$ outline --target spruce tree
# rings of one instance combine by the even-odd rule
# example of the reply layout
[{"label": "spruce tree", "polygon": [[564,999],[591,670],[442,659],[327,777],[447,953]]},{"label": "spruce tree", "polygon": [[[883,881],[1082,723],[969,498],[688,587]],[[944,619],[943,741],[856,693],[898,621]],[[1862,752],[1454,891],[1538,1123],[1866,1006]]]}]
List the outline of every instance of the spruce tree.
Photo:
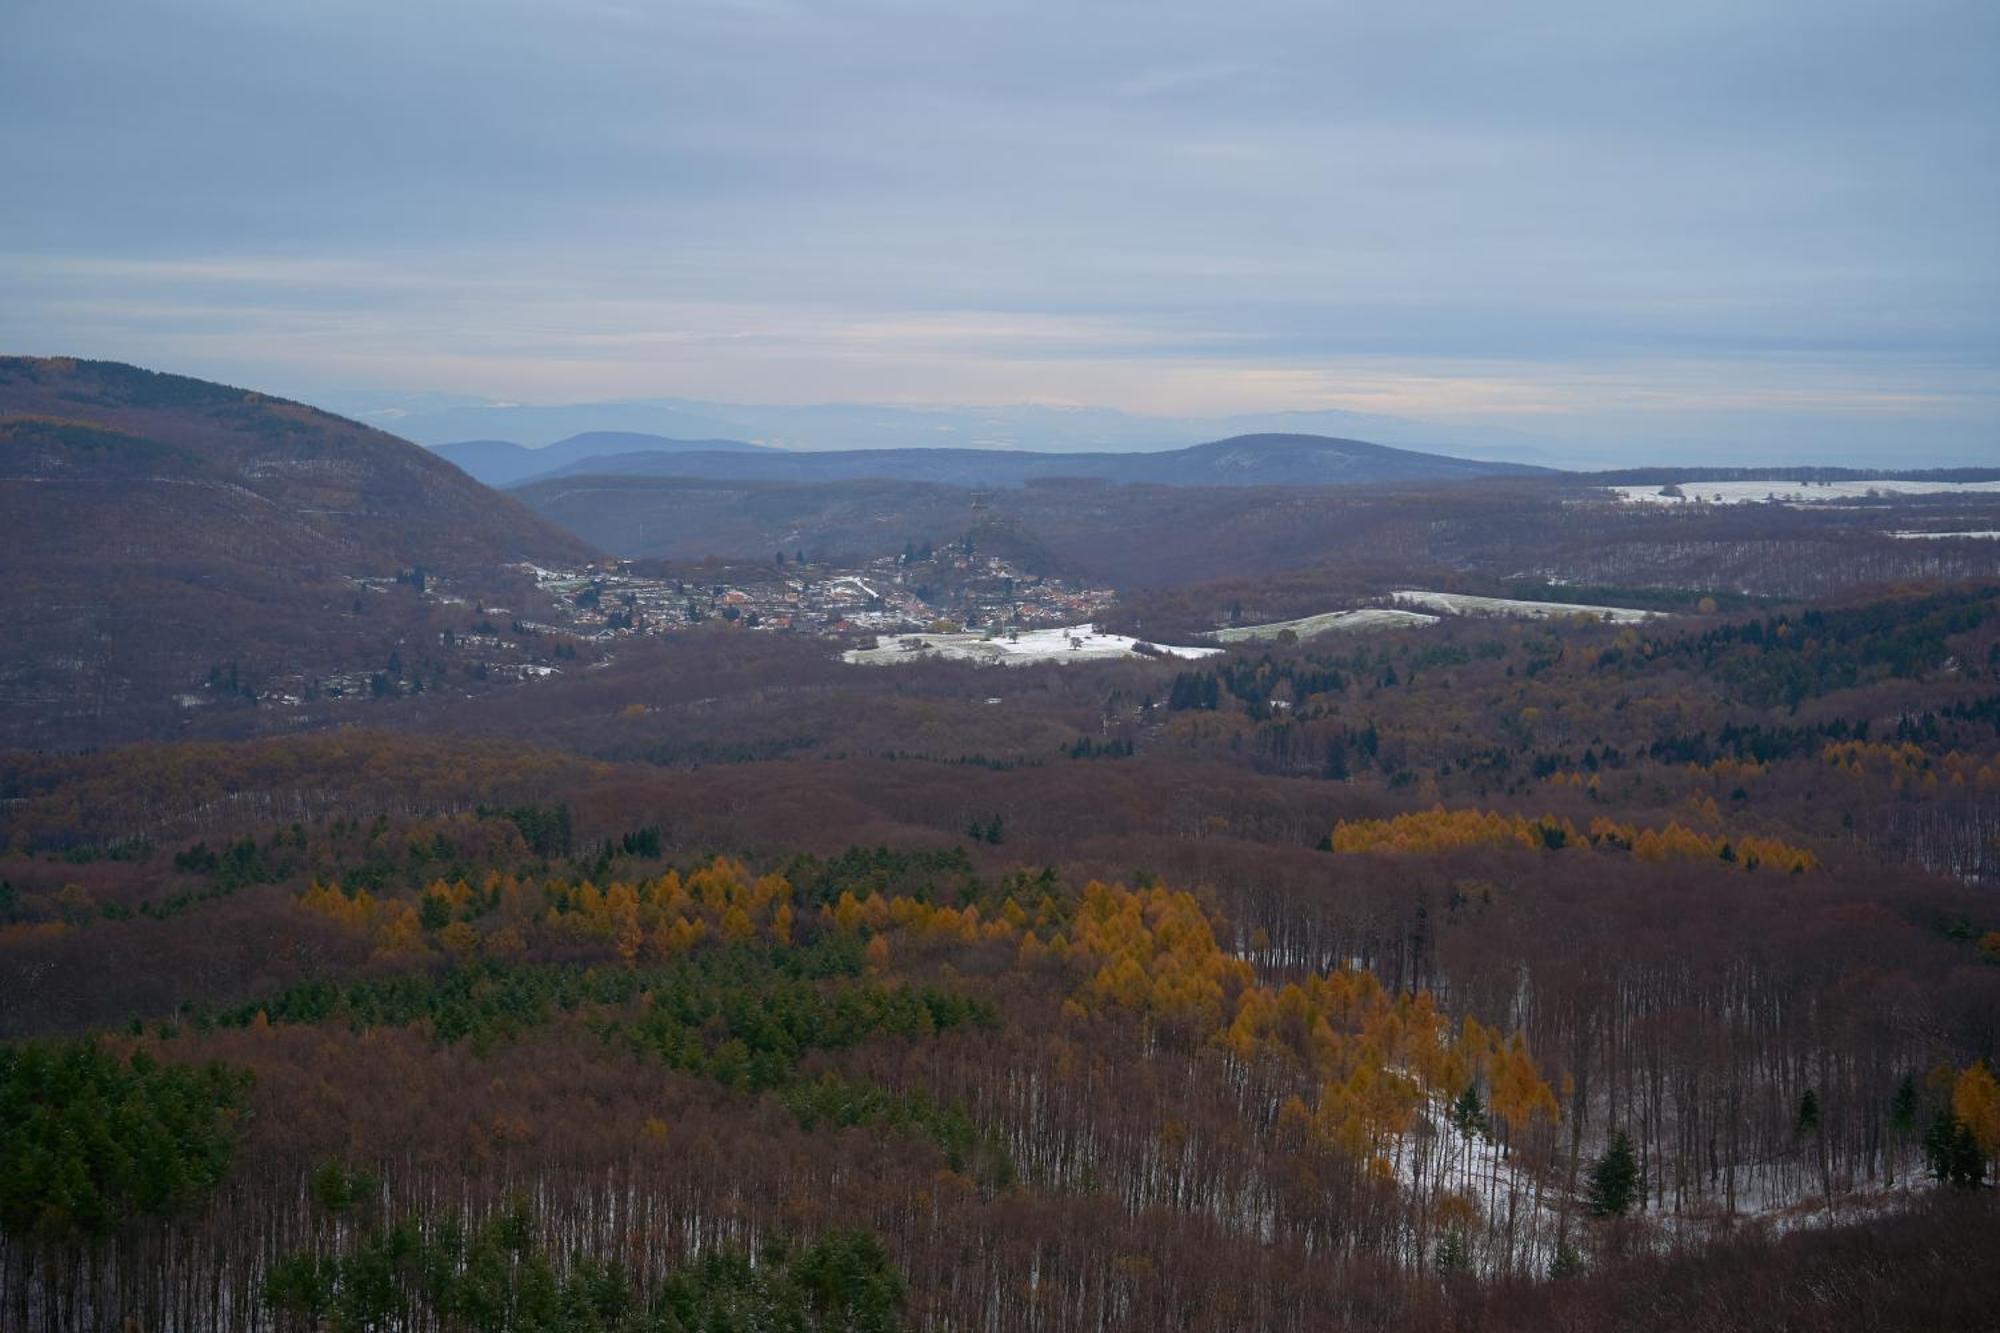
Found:
[{"label": "spruce tree", "polygon": [[1565,1240],[1559,1242],[1549,1267],[1549,1277],[1555,1281],[1578,1275],[1584,1271],[1583,1259],[1577,1250]]},{"label": "spruce tree", "polygon": [[1897,1089],[1891,1102],[1890,1123],[1898,1132],[1907,1132],[1915,1126],[1918,1098],[1916,1083],[1913,1075],[1906,1074]]},{"label": "spruce tree", "polygon": [[1460,1132],[1468,1137],[1475,1135],[1485,1136],[1488,1128],[1487,1118],[1477,1088],[1476,1084],[1468,1084],[1464,1091],[1454,1102],[1451,1113],[1452,1123]]},{"label": "spruce tree", "polygon": [[1587,1202],[1593,1217],[1619,1217],[1625,1214],[1636,1199],[1638,1184],[1638,1170],[1635,1156],[1628,1135],[1622,1130],[1615,1134],[1607,1151],[1591,1168],[1587,1191]]},{"label": "spruce tree", "polygon": [[1971,1130],[1948,1110],[1941,1110],[1934,1119],[1924,1138],[1924,1152],[1932,1174],[1939,1183],[1965,1188],[1976,1188],[1983,1183],[1985,1174],[1984,1156]]}]

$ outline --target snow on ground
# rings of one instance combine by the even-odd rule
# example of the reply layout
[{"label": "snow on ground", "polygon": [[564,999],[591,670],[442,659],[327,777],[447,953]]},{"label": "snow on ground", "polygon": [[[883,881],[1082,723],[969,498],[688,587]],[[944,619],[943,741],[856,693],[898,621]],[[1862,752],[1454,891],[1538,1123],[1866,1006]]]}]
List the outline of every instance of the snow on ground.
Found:
[{"label": "snow on ground", "polygon": [[2000,531],[1986,530],[1980,531],[1946,532],[1918,531],[1889,531],[1884,535],[1898,539],[1935,540],[1958,539],[2000,539]]},{"label": "snow on ground", "polygon": [[1690,503],[1737,504],[1773,501],[1786,504],[1804,504],[1905,495],[1950,494],[2000,494],[2000,482],[1961,482],[1890,479],[1886,480],[1815,483],[1779,481],[1690,481],[1674,486],[1681,494],[1665,494],[1662,486],[1613,486],[1604,488],[1621,501],[1654,504],[1683,504]]},{"label": "snow on ground", "polygon": [[[852,664],[891,665],[930,657],[1006,665],[1023,665],[1039,662],[1075,662],[1148,656],[1136,650],[1145,641],[1126,636],[1099,632],[1093,625],[1024,630],[1016,635],[1001,635],[990,639],[979,633],[885,635],[879,647],[844,651],[843,660]],[[1182,658],[1199,658],[1222,652],[1218,648],[1147,645],[1161,655]]]},{"label": "snow on ground", "polygon": [[531,562],[524,561],[515,563],[509,567],[528,573],[539,584],[547,584],[552,582],[575,579],[578,575],[570,571],[557,571],[544,568]]},{"label": "snow on ground", "polygon": [[832,580],[830,586],[835,589],[846,587],[851,587],[867,597],[876,598],[882,596],[876,589],[857,576],[851,575],[840,575]]},{"label": "snow on ground", "polygon": [[1402,590],[1391,594],[1393,601],[1443,613],[1470,616],[1501,616],[1535,619],[1544,619],[1583,615],[1616,623],[1636,623],[1660,618],[1662,613],[1645,610],[1580,604],[1521,600],[1415,590]]},{"label": "snow on ground", "polygon": [[[1565,1205],[1565,1193],[1552,1182],[1538,1182],[1482,1133],[1464,1133],[1453,1125],[1447,1100],[1435,1096],[1425,1099],[1416,1126],[1388,1147],[1389,1168],[1401,1188],[1427,1198],[1456,1193],[1474,1206],[1482,1223],[1472,1234],[1474,1268],[1490,1274],[1506,1269],[1546,1274]],[[1834,1179],[1829,1194],[1805,1162],[1741,1164],[1735,1174],[1732,1208],[1725,1200],[1720,1182],[1709,1180],[1705,1194],[1688,1198],[1679,1206],[1657,1197],[1631,1216],[1669,1242],[1699,1241],[1745,1223],[1784,1232],[1843,1225],[1890,1214],[1924,1197],[1932,1188],[1914,1151],[1899,1152],[1894,1182]]]},{"label": "snow on ground", "polygon": [[1227,643],[1276,639],[1282,632],[1290,630],[1303,640],[1327,633],[1434,624],[1440,617],[1424,613],[1393,608],[1364,608],[1355,610],[1326,613],[1293,620],[1221,629],[1212,632],[1210,636],[1218,641]]},{"label": "snow on ground", "polygon": [[1737,1169],[1733,1210],[1727,1206],[1716,1185],[1710,1195],[1693,1201],[1678,1212],[1660,1205],[1639,1215],[1669,1237],[1703,1239],[1721,1229],[1749,1223],[1784,1232],[1850,1224],[1903,1209],[1924,1197],[1933,1188],[1915,1159],[1900,1164],[1895,1182],[1835,1180],[1832,1194],[1822,1193],[1814,1182],[1798,1180],[1799,1171],[1785,1172],[1746,1164]]},{"label": "snow on ground", "polygon": [[[1471,1202],[1480,1215],[1486,1246],[1475,1245],[1474,1268],[1491,1274],[1507,1269],[1545,1274],[1555,1253],[1553,1241],[1560,1221],[1559,1194],[1538,1186],[1530,1174],[1518,1168],[1496,1143],[1481,1133],[1464,1133],[1451,1124],[1449,1108],[1443,1098],[1431,1097],[1420,1110],[1420,1125],[1393,1146],[1390,1165],[1395,1179],[1405,1189],[1421,1194],[1454,1193]],[[1506,1235],[1511,1230],[1511,1253]]]}]

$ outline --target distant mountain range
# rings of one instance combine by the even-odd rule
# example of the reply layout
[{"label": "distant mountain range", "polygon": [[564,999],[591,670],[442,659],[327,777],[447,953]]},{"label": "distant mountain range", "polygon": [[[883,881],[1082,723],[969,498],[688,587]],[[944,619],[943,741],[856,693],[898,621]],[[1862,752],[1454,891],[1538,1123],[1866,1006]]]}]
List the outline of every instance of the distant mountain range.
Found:
[{"label": "distant mountain range", "polygon": [[731,453],[750,451],[769,452],[761,446],[731,439],[676,439],[643,432],[589,431],[535,449],[506,440],[470,440],[434,446],[432,451],[488,486],[506,486],[586,461],[635,453],[665,454],[690,452]]},{"label": "distant mountain range", "polygon": [[496,404],[425,398],[386,401],[378,396],[348,394],[332,403],[345,413],[433,448],[460,441],[503,440],[540,448],[587,431],[645,433],[677,440],[726,439],[803,452],[903,448],[966,448],[1037,452],[1156,452],[1247,434],[1308,434],[1357,439],[1428,452],[1561,466],[1586,460],[1597,451],[1500,427],[1429,422],[1379,414],[1326,409],[1186,417],[1143,415],[1109,408],[1035,405],[971,406],[880,404],[765,405],[669,399],[563,404]]},{"label": "distant mountain range", "polygon": [[414,444],[307,406],[227,386],[109,362],[0,357],[0,513],[7,577],[0,581],[0,634],[9,646],[0,668],[0,743],[56,727],[67,737],[119,736],[173,725],[176,694],[202,690],[214,671],[238,682],[281,667],[320,671],[377,670],[401,644],[415,660],[430,632],[420,598],[382,596],[363,585],[417,567],[497,586],[507,562],[577,563],[594,554],[583,542]]},{"label": "distant mountain range", "polygon": [[1178,486],[1309,486],[1429,481],[1532,474],[1548,470],[1523,465],[1456,458],[1347,439],[1297,434],[1243,435],[1181,449],[1128,453],[1047,453],[970,449],[907,449],[801,452],[739,447],[725,451],[682,441],[673,450],[641,449],[580,458],[519,479],[523,482],[606,475],[797,483],[870,479],[934,483],[967,487],[1009,487],[1059,479]]}]

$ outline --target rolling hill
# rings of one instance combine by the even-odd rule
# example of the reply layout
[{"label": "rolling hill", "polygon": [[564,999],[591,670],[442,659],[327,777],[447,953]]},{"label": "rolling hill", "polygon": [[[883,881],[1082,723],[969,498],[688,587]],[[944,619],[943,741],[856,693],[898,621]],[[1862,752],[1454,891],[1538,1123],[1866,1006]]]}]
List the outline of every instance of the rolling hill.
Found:
[{"label": "rolling hill", "polygon": [[1491,558],[1517,569],[1528,552],[1546,548],[1579,490],[1561,476],[1500,478],[1474,485],[1426,483],[1361,487],[1112,485],[1099,481],[1038,480],[1014,489],[866,479],[812,483],[581,476],[532,482],[512,492],[537,512],[608,552],[631,558],[769,560],[780,549],[837,564],[894,555],[910,546],[973,540],[979,552],[1005,557],[1029,572],[1057,574],[1134,591],[1227,577],[1262,576],[1337,560],[1350,573],[1384,564],[1427,575]]},{"label": "rolling hill", "polygon": [[1057,453],[945,448],[809,452],[700,450],[631,452],[578,459],[526,480],[592,475],[675,477],[736,481],[813,482],[869,479],[936,483],[972,487],[1007,487],[1056,478],[1085,478],[1117,483],[1183,486],[1285,486],[1422,482],[1542,473],[1548,470],[1522,465],[1463,459],[1326,436],[1266,434],[1240,436],[1181,449],[1139,453]]},{"label": "rolling hill", "polygon": [[376,669],[403,644],[423,644],[430,609],[421,594],[386,595],[398,571],[419,568],[499,595],[520,588],[508,562],[577,563],[593,555],[584,543],[413,444],[303,405],[217,384],[107,362],[0,358],[0,530],[5,532],[7,578],[0,585],[0,630],[13,647],[0,671],[0,739],[35,740],[48,733],[90,741],[171,730],[188,710],[177,699],[212,700],[210,681],[228,681],[231,698],[246,699],[258,681]]},{"label": "rolling hill", "polygon": [[578,434],[542,447],[531,447],[504,440],[470,440],[433,446],[432,451],[488,486],[505,486],[581,462],[637,453],[651,454],[768,452],[761,446],[730,439],[677,439],[639,432],[593,431]]}]

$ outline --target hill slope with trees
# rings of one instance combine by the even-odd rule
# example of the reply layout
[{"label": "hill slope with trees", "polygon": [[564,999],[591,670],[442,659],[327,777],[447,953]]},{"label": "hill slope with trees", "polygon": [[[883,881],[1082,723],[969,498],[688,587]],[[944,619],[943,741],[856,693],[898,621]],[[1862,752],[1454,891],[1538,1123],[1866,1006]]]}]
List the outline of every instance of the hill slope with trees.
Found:
[{"label": "hill slope with trees", "polygon": [[419,572],[506,588],[508,562],[582,562],[593,554],[585,544],[413,444],[304,405],[207,382],[107,362],[9,358],[0,361],[0,527],[9,533],[7,580],[0,587],[0,628],[12,647],[0,669],[0,731],[24,738],[60,727],[71,743],[172,726],[176,696],[205,688],[217,671],[226,676],[311,664],[326,670],[376,668],[412,630],[404,609],[361,588]]}]

